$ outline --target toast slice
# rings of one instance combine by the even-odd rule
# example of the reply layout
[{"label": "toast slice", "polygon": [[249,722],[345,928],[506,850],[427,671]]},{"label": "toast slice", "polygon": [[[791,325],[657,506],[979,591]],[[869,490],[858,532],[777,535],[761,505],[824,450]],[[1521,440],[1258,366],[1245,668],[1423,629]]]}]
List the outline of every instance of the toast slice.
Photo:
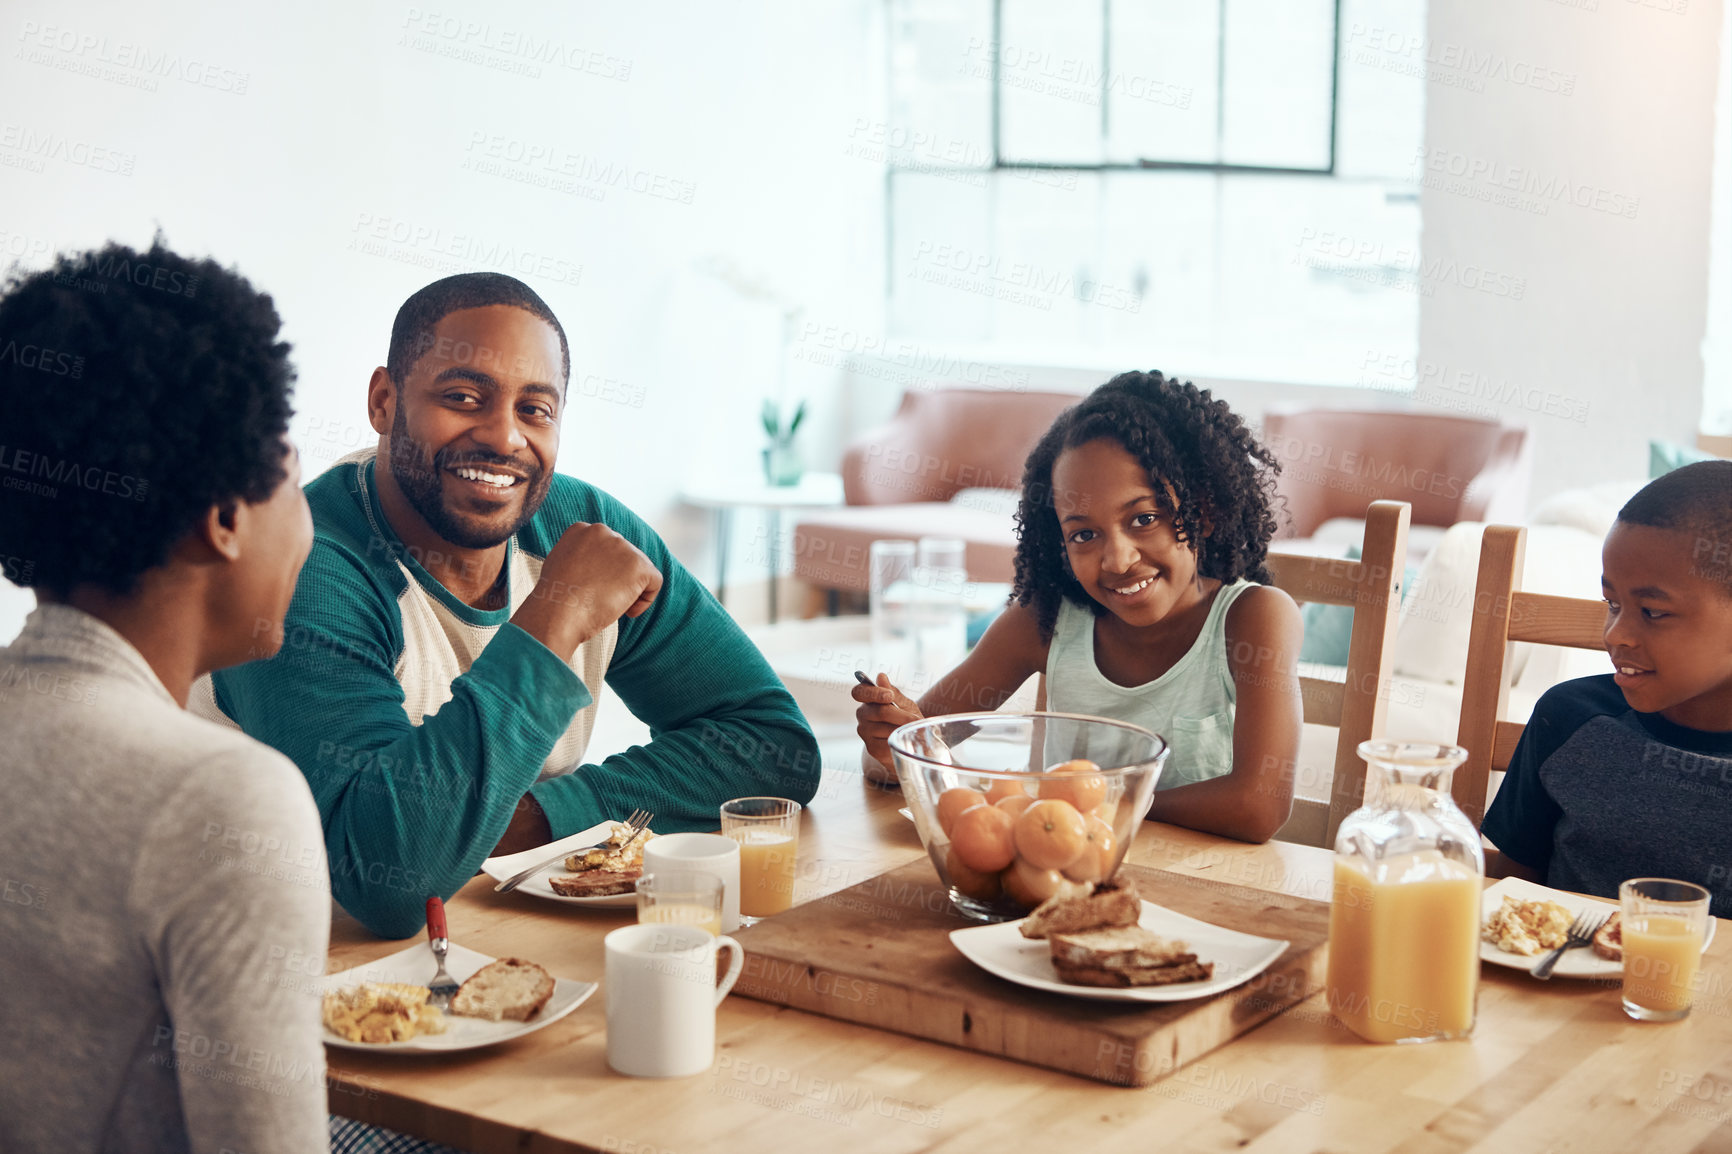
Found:
[{"label": "toast slice", "polygon": [[1096,884],[1089,896],[1075,897],[1055,896],[1037,907],[1019,926],[1020,935],[1030,939],[1043,939],[1057,933],[1072,933],[1103,928],[1135,926],[1141,914],[1143,904],[1134,884],[1127,879],[1115,879]]},{"label": "toast slice", "polygon": [[1051,935],[1048,940],[1054,965],[1107,970],[1128,970],[1177,966],[1196,962],[1196,956],[1183,941],[1163,937],[1140,926],[1133,925]]},{"label": "toast slice", "polygon": [[579,874],[550,876],[547,881],[557,895],[569,897],[598,897],[633,893],[637,879],[644,873],[641,862],[635,866],[619,870],[594,870]]},{"label": "toast slice", "polygon": [[1105,969],[1054,964],[1061,980],[1068,983],[1100,987],[1121,988],[1158,986],[1208,980],[1213,975],[1213,963],[1193,961],[1182,964],[1156,967],[1125,969]]},{"label": "toast slice", "polygon": [[1623,960],[1621,925],[1621,911],[1614,911],[1593,938],[1591,945],[1595,954],[1610,961],[1619,962]]},{"label": "toast slice", "polygon": [[451,1014],[497,1021],[505,1020],[526,1021],[538,1014],[554,993],[554,978],[537,964],[516,958],[505,958],[491,962],[462,983],[450,1004]]}]

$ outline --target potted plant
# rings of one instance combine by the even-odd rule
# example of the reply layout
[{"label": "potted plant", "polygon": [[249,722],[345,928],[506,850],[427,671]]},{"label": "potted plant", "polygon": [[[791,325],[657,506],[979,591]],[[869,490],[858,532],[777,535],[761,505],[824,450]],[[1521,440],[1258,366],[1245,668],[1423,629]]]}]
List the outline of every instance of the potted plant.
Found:
[{"label": "potted plant", "polygon": [[770,443],[762,450],[766,483],[773,486],[793,486],[798,484],[804,469],[793,439],[805,415],[806,407],[803,399],[796,407],[784,427],[781,418],[781,407],[775,400],[765,399],[760,418]]}]

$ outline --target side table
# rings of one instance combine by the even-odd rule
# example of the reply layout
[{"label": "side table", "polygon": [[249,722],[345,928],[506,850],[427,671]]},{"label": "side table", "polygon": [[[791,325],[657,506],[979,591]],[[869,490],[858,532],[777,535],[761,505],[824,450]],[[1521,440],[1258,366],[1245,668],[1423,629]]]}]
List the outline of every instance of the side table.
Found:
[{"label": "side table", "polygon": [[761,508],[767,510],[769,521],[768,569],[769,573],[768,619],[773,625],[778,619],[777,596],[780,514],[782,509],[834,507],[844,503],[841,474],[806,472],[797,485],[773,486],[761,482],[707,481],[688,485],[680,496],[687,504],[715,510],[717,561],[716,597],[725,603],[725,585],[732,512],[737,508]]}]

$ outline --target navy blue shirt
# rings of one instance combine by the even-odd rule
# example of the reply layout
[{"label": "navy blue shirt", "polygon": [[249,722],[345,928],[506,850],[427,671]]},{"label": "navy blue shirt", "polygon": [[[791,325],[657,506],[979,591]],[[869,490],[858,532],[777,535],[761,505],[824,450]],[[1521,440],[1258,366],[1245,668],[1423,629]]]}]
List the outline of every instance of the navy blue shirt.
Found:
[{"label": "navy blue shirt", "polygon": [[1540,699],[1514,753],[1507,776],[1483,820],[1482,831],[1507,857],[1534,869],[1553,887],[1616,899],[1621,880],[1654,875],[1698,883],[1713,892],[1712,914],[1732,917],[1732,732],[1706,732],[1679,726],[1658,715],[1633,711],[1609,674],[1568,681],[1553,687]]}]

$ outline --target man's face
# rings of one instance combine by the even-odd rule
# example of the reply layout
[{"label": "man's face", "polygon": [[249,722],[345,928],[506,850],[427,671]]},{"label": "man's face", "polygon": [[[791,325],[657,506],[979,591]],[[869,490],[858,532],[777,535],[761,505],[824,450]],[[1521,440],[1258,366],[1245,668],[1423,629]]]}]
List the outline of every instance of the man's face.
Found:
[{"label": "man's face", "polygon": [[1732,595],[1723,583],[1724,562],[1705,568],[1696,534],[1617,521],[1602,549],[1603,591],[1608,607],[1605,642],[1614,667],[1616,680],[1630,706],[1639,712],[1658,713],[1677,724],[1705,731],[1732,731]]},{"label": "man's face", "polygon": [[428,347],[397,387],[395,414],[388,439],[389,466],[401,491],[425,522],[453,547],[487,549],[506,541],[536,513],[551,485],[559,439],[559,422],[565,386],[559,338],[552,325],[529,312],[512,306],[500,305],[454,311],[438,322]]}]

